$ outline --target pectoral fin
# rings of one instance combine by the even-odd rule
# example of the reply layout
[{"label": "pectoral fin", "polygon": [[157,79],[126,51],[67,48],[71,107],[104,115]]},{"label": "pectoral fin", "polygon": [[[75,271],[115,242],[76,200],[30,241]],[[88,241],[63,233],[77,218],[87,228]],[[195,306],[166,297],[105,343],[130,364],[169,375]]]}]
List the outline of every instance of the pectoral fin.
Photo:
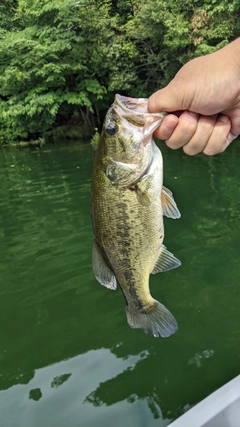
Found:
[{"label": "pectoral fin", "polygon": [[168,251],[164,245],[162,245],[160,253],[157,261],[152,272],[152,274],[156,274],[156,273],[170,270],[176,268],[181,265],[181,263],[172,253]]},{"label": "pectoral fin", "polygon": [[163,211],[163,215],[164,215],[167,217],[174,219],[180,218],[182,216],[181,215],[178,209],[172,193],[170,190],[163,186],[162,188],[161,197]]},{"label": "pectoral fin", "polygon": [[94,239],[92,254],[92,263],[93,271],[97,280],[98,280],[100,284],[112,290],[116,290],[117,286],[117,283],[116,278],[114,274],[111,270],[106,264],[102,256],[95,240]]},{"label": "pectoral fin", "polygon": [[147,192],[148,188],[148,179],[149,179],[148,175],[146,175],[137,183],[136,188],[137,196],[138,200],[141,204],[145,206],[149,206],[150,204],[150,200]]}]

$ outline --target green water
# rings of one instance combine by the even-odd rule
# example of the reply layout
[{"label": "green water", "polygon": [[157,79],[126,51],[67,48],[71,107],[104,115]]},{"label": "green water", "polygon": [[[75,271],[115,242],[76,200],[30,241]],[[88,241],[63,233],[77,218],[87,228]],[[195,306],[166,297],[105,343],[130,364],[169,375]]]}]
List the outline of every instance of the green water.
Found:
[{"label": "green water", "polygon": [[115,292],[106,289],[96,282],[91,269],[92,234],[89,213],[90,182],[94,155],[90,147],[75,146],[37,150],[0,150],[0,239],[1,245],[0,282],[0,423],[2,427],[164,427],[210,393],[240,372],[240,193],[239,142],[234,142],[224,154],[211,158],[204,156],[187,157],[181,150],[174,152],[163,147],[165,170],[165,185],[173,191],[182,215],[180,220],[165,220],[166,233],[165,244],[182,262],[181,268],[150,277],[152,294],[172,311],[179,323],[179,332],[167,339],[155,339],[142,331],[129,328],[126,322],[123,296],[119,289]]}]

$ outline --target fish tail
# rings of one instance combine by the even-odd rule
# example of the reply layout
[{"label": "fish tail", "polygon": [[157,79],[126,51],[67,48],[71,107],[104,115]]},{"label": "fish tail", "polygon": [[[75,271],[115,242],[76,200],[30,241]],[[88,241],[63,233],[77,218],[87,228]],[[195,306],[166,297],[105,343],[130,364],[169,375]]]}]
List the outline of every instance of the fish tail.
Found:
[{"label": "fish tail", "polygon": [[130,327],[135,328],[142,328],[145,333],[153,335],[155,337],[159,337],[160,334],[163,337],[168,337],[173,334],[177,331],[178,327],[177,321],[167,308],[156,300],[153,299],[153,304],[146,309],[141,309],[133,308],[126,306],[127,321]]}]

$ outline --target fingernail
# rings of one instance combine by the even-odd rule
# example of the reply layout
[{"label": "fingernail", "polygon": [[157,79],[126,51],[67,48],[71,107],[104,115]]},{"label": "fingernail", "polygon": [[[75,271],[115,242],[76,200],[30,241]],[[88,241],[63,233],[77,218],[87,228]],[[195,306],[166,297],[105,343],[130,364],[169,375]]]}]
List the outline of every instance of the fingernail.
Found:
[{"label": "fingernail", "polygon": [[177,124],[178,123],[170,123],[168,124],[163,124],[162,129],[165,131],[170,132],[172,133],[175,128]]}]

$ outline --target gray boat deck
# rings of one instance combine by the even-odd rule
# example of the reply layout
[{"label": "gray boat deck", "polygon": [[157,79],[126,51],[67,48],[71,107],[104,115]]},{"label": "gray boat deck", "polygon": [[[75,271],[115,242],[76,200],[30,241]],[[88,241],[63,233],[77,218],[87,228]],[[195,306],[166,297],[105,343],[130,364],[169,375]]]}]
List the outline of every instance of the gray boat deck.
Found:
[{"label": "gray boat deck", "polygon": [[238,376],[214,392],[183,415],[168,426],[169,427],[240,427],[240,374]]}]

